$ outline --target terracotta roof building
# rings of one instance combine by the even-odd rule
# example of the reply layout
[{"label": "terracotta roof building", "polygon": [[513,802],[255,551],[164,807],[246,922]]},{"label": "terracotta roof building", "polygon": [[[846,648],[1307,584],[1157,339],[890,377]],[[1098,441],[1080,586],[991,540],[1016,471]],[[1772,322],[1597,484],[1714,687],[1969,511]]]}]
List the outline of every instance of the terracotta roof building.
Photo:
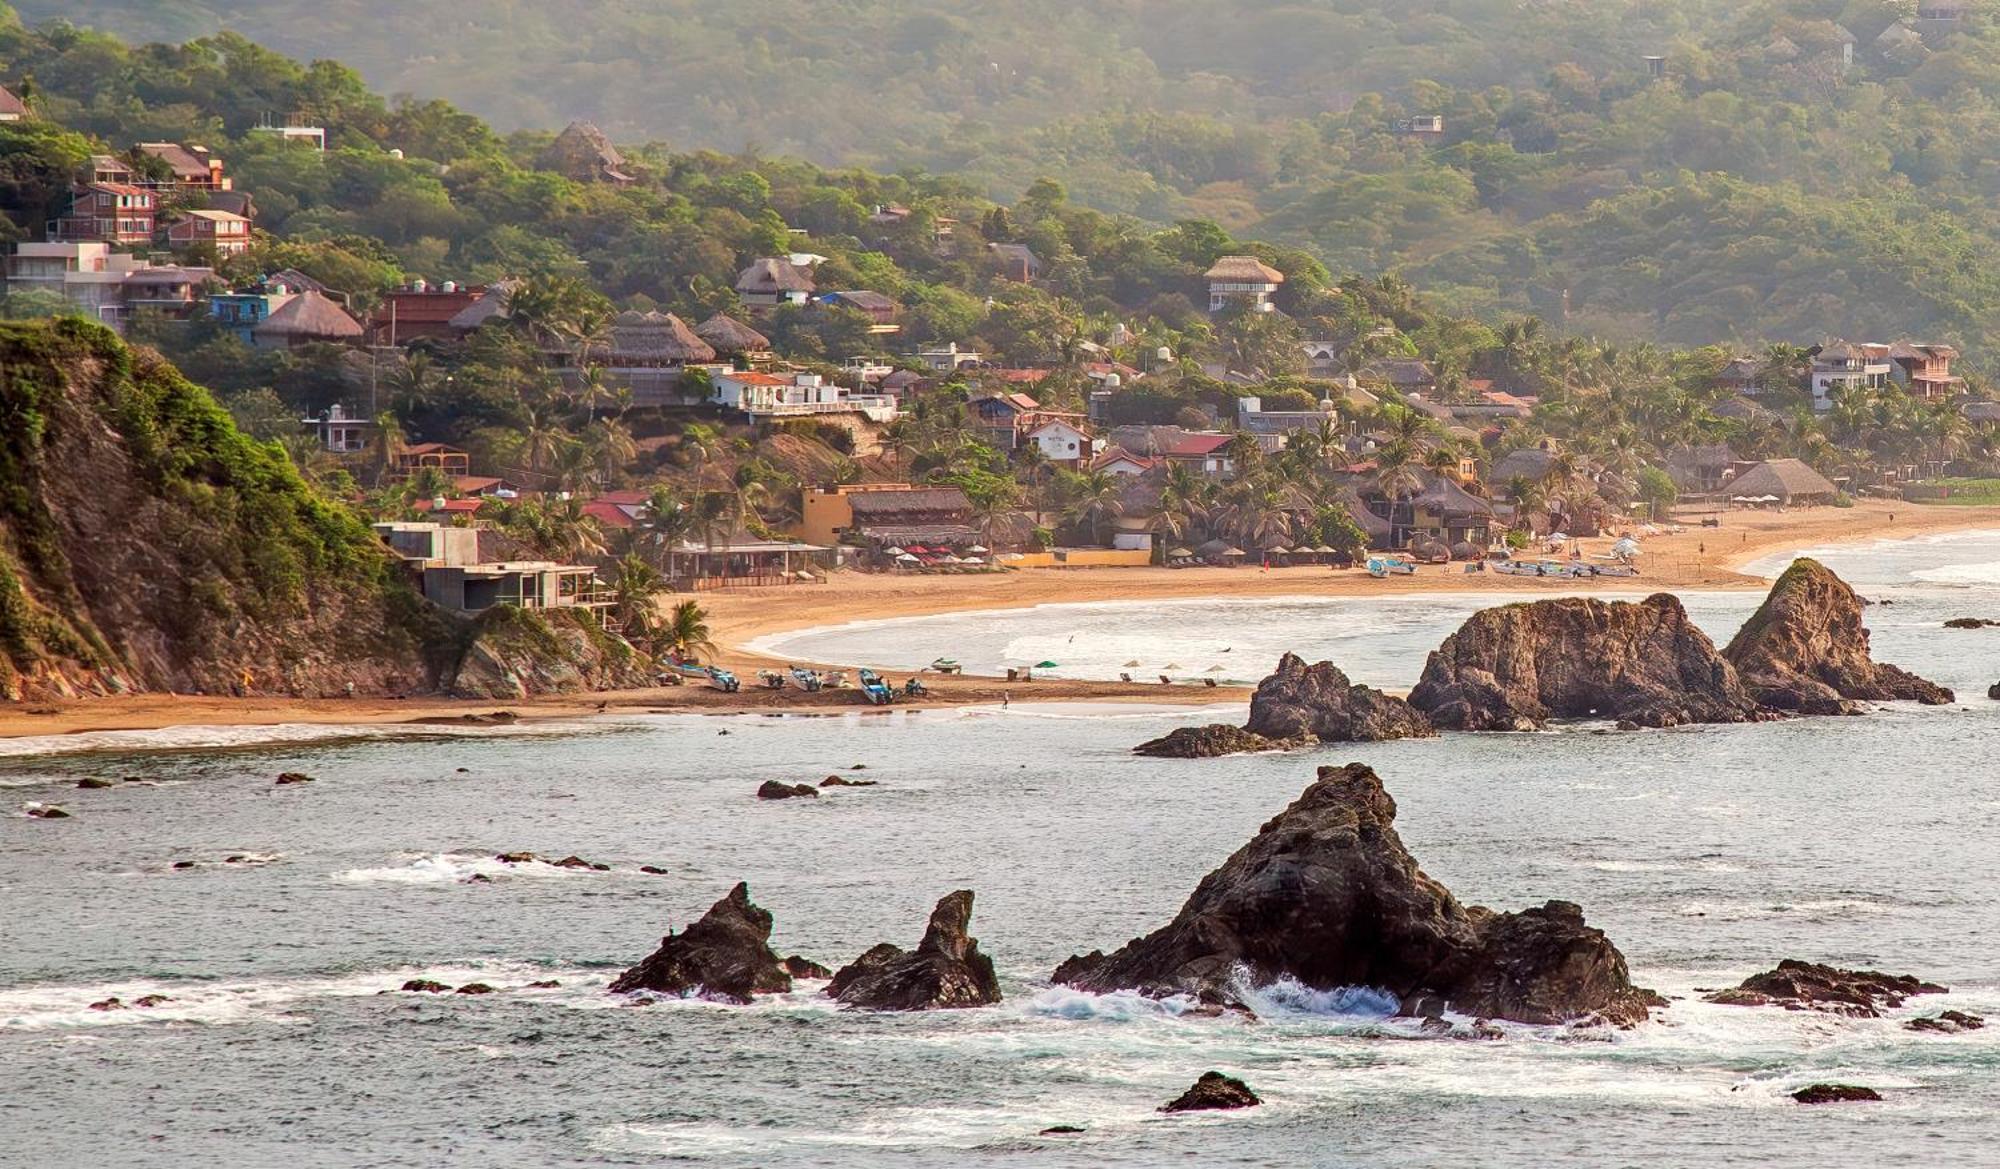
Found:
[{"label": "terracotta roof building", "polygon": [[0,122],[11,122],[24,120],[31,116],[29,109],[19,97],[5,87],[0,85]]}]

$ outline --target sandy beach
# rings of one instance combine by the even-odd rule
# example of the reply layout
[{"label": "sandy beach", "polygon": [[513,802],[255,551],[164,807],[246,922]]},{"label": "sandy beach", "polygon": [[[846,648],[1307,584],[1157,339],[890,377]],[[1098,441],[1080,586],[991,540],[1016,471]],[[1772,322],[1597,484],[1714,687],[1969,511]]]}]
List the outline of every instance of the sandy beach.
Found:
[{"label": "sandy beach", "polygon": [[[744,648],[772,635],[845,622],[1060,603],[1215,597],[1345,596],[1456,591],[1517,592],[1524,598],[1581,591],[1762,589],[1767,582],[1738,571],[1743,565],[1775,553],[1818,546],[2000,527],[2000,508],[1937,507],[1869,502],[1850,508],[1726,512],[1720,528],[1702,528],[1689,516],[1681,521],[1685,530],[1646,538],[1640,578],[1557,582],[1464,571],[1462,565],[1423,566],[1415,575],[1376,580],[1361,569],[1333,570],[1326,567],[1036,570],[968,576],[884,576],[843,572],[824,585],[702,594],[723,663],[751,683],[734,696],[698,685],[517,700],[228,698],[161,694],[122,696],[0,709],[0,738],[189,725],[382,724],[469,716],[504,709],[524,718],[567,718],[612,712],[839,712],[855,710],[860,700],[853,691],[803,692],[754,689],[755,670],[779,663]],[[930,699],[898,707],[996,703],[1006,691],[1017,701],[1131,701],[1203,703],[1242,697],[1238,689],[1041,679],[1027,689],[992,678],[929,676]],[[1610,537],[1581,541],[1586,555],[1609,549]]]}]

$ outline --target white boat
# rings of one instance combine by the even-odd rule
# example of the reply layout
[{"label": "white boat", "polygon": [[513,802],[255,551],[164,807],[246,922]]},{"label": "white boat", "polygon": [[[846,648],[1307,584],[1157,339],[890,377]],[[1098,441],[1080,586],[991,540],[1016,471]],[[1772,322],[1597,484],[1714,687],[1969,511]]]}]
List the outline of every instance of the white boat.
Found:
[{"label": "white boat", "polygon": [[1396,557],[1370,557],[1366,563],[1367,571],[1376,578],[1384,578],[1393,574],[1407,575],[1416,573],[1415,563]]}]

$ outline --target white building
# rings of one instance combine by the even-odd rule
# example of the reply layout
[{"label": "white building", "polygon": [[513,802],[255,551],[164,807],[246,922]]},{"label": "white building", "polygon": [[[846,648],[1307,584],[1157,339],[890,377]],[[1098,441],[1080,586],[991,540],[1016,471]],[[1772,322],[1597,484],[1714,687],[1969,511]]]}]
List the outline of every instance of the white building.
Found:
[{"label": "white building", "polygon": [[1039,448],[1042,454],[1050,463],[1078,464],[1091,458],[1093,453],[1093,440],[1088,433],[1067,421],[1058,418],[1046,421],[1028,431],[1025,438]]},{"label": "white building", "polygon": [[1895,368],[1888,345],[1871,343],[1856,344],[1838,340],[1825,346],[1813,357],[1810,369],[1810,385],[1814,410],[1823,412],[1831,408],[1833,394],[1844,389],[1879,390],[1887,386]]},{"label": "white building", "polygon": [[39,290],[58,295],[107,326],[118,329],[131,311],[149,307],[174,316],[185,316],[192,308],[201,287],[215,275],[210,268],[156,266],[139,257],[114,251],[108,242],[83,241],[48,243],[21,242],[6,260],[5,289],[9,294]]},{"label": "white building", "polygon": [[367,450],[377,424],[373,421],[349,415],[342,405],[336,404],[317,418],[310,417],[301,420],[301,425],[316,434],[323,450],[334,453],[357,453]]},{"label": "white building", "polygon": [[1246,304],[1255,312],[1270,312],[1276,309],[1270,298],[1285,280],[1284,275],[1252,255],[1222,256],[1206,274],[1209,287],[1209,312],[1217,313],[1234,304]]},{"label": "white building", "polygon": [[928,368],[938,372],[949,373],[968,365],[980,365],[984,356],[977,351],[963,350],[954,342],[944,347],[919,350],[916,356],[918,361]]},{"label": "white building", "polygon": [[742,414],[752,421],[840,414],[856,414],[878,423],[893,421],[900,413],[895,399],[887,395],[858,393],[824,380],[820,375],[803,373],[770,373],[758,371],[728,371],[712,375],[711,403]]}]

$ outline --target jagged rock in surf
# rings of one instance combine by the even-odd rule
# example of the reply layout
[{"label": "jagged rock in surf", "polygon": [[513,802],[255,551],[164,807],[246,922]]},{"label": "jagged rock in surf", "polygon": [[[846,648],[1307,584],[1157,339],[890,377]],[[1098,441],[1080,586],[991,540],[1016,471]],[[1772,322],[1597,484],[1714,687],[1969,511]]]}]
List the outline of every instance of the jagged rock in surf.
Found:
[{"label": "jagged rock in surf", "polygon": [[1262,1102],[1243,1080],[1215,1071],[1208,1071],[1201,1075],[1196,1082],[1179,1097],[1157,1109],[1164,1113],[1215,1110],[1232,1110],[1258,1106]]},{"label": "jagged rock in surf", "polygon": [[971,890],[959,890],[945,896],[935,906],[923,938],[916,951],[906,952],[888,942],[876,946],[834,974],[826,993],[846,1004],[873,1010],[898,1011],[969,1008],[1001,1002],[1001,992],[991,959],[979,951],[977,941],[967,934],[974,896]]},{"label": "jagged rock in surf", "polygon": [[787,784],[774,780],[763,782],[757,790],[757,798],[761,800],[780,800],[796,798],[818,798],[819,791],[808,784]]},{"label": "jagged rock in surf", "polygon": [[1983,1017],[1954,1010],[1945,1010],[1936,1016],[1917,1018],[1904,1023],[1905,1029],[1913,1031],[1954,1034],[1983,1029],[1985,1022]]},{"label": "jagged rock in surf", "polygon": [[1897,1008],[1911,995],[1949,993],[1946,987],[1921,981],[1913,976],[1887,974],[1877,971],[1844,969],[1788,959],[1781,961],[1773,970],[1751,976],[1738,986],[1709,994],[1706,1001],[1723,1005],[1754,1006],[1778,1005],[1790,1010],[1810,1010],[1853,1017],[1878,1018],[1881,1007]]},{"label": "jagged rock in surf", "polygon": [[425,979],[411,979],[403,983],[399,989],[404,992],[440,994],[450,992],[451,988],[446,984],[435,980]]},{"label": "jagged rock in surf", "polygon": [[773,923],[772,914],[750,902],[746,884],[740,883],[681,934],[668,934],[654,953],[620,975],[609,988],[614,994],[644,990],[670,995],[699,997],[747,1004],[753,995],[783,993],[791,990],[792,976],[768,945]]},{"label": "jagged rock in surf", "polygon": [[1884,1098],[1876,1090],[1863,1086],[1821,1083],[1807,1086],[1791,1093],[1793,1099],[1801,1105],[1814,1105],[1831,1103],[1880,1101]]},{"label": "jagged rock in surf", "polygon": [[1764,715],[1710,640],[1691,622],[1677,597],[1659,593],[1639,603],[1563,598],[1497,607],[1474,614],[1432,654],[1408,702],[1440,729],[1476,731],[1520,731],[1541,729],[1549,719],[1597,717],[1651,727],[1752,721]]},{"label": "jagged rock in surf", "polygon": [[315,782],[314,777],[298,772],[283,772],[276,777],[275,785],[280,786],[302,784]]},{"label": "jagged rock in surf", "polygon": [[1272,740],[1226,723],[1177,728],[1165,735],[1141,744],[1133,750],[1138,755],[1159,758],[1212,758],[1235,754],[1292,749],[1311,745],[1313,741],[1305,737],[1283,740]]},{"label": "jagged rock in surf", "polygon": [[1258,986],[1288,978],[1312,989],[1374,987],[1398,996],[1405,1014],[1431,1014],[1447,1008],[1473,1015],[1540,1024],[1591,1021],[1636,1025],[1661,998],[1631,984],[1623,957],[1601,932],[1586,925],[1578,907],[1561,901],[1515,914],[1465,906],[1420,870],[1394,831],[1395,804],[1371,769],[1359,763],[1319,769],[1317,781],[1199,885],[1172,923],[1115,951],[1070,958],[1055,971],[1054,981],[1094,991],[1129,989],[1157,995],[1192,994],[1208,1002],[1234,1002],[1241,979]]},{"label": "jagged rock in surf", "polygon": [[827,967],[798,955],[793,955],[785,958],[782,963],[787,972],[795,979],[823,980],[832,977],[832,972]]},{"label": "jagged rock in surf", "polygon": [[1758,611],[1745,623],[1723,652],[1752,696],[1768,708],[1811,715],[1861,713],[1863,701],[1912,700],[1933,706],[1954,701],[1953,692],[1892,665],[1872,661],[1861,601],[1844,581],[1816,561],[1800,558],[1781,575]]},{"label": "jagged rock in surf", "polygon": [[1947,619],[1943,623],[1943,627],[1951,629],[1974,630],[1996,625],[2000,625],[2000,623],[1992,620],[1967,617]]},{"label": "jagged rock in surf", "polygon": [[1328,660],[1309,665],[1295,653],[1283,654],[1274,673],[1262,680],[1252,696],[1246,731],[1270,740],[1285,740],[1304,737],[1321,742],[1376,741],[1435,735],[1432,724],[1405,701],[1369,687],[1356,684]]}]

